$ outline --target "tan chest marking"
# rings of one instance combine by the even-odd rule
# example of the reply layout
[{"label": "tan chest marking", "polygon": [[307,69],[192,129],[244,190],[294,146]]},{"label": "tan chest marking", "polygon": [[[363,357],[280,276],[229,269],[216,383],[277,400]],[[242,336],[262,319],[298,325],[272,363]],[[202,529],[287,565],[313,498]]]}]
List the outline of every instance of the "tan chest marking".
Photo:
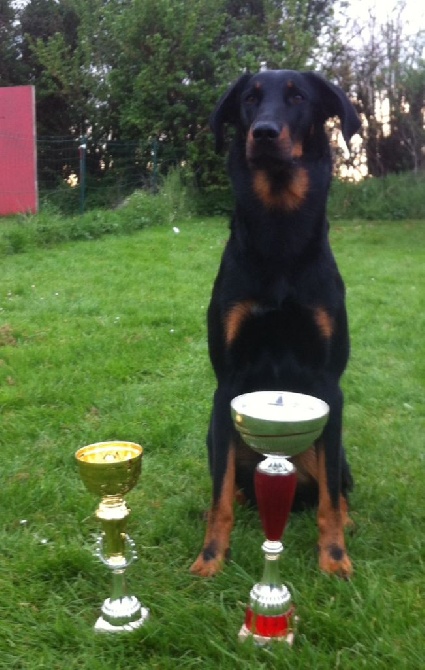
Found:
[{"label": "tan chest marking", "polygon": [[295,172],[293,178],[287,186],[279,190],[272,183],[266,171],[262,170],[255,171],[253,182],[253,187],[257,196],[264,205],[269,209],[279,209],[289,211],[293,211],[300,208],[307,194],[309,186],[309,179],[307,171],[303,167],[298,167]]}]

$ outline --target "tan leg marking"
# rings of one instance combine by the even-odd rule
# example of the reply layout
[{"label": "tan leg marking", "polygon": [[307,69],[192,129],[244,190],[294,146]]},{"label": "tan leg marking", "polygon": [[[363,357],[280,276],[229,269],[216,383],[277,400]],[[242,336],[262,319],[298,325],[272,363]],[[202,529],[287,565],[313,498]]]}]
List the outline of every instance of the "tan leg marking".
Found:
[{"label": "tan leg marking", "polygon": [[235,494],[235,450],[233,444],[229,451],[227,466],[223,482],[221,494],[219,500],[211,509],[208,514],[208,520],[203,549],[196,560],[191,567],[191,573],[204,577],[209,577],[213,576],[222,569],[227,554],[229,550],[231,532],[234,518],[233,505]]},{"label": "tan leg marking", "polygon": [[318,524],[319,530],[319,567],[325,572],[347,578],[352,574],[352,565],[345,548],[344,531],[344,525],[348,523],[347,504],[345,499],[341,494],[337,508],[333,506],[328,492],[324,448],[319,446],[318,456],[319,494]]},{"label": "tan leg marking", "polygon": [[244,321],[251,316],[256,304],[253,300],[246,300],[234,305],[225,316],[225,336],[227,345],[231,345],[236,338]]},{"label": "tan leg marking", "polygon": [[334,320],[323,307],[318,307],[314,309],[314,319],[318,327],[321,334],[325,339],[329,339],[332,335],[334,330]]}]

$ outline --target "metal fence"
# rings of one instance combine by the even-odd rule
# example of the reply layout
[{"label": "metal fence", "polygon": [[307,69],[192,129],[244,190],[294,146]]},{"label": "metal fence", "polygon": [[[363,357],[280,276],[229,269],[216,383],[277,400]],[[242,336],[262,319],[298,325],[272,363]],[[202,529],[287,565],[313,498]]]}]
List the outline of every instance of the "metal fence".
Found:
[{"label": "metal fence", "polygon": [[130,193],[139,188],[157,191],[162,174],[166,173],[178,160],[171,149],[155,139],[146,142],[130,141],[109,141],[97,143],[86,137],[39,137],[37,141],[37,154],[39,197],[41,205],[51,203],[68,213],[82,212],[88,207],[112,207],[117,205]]}]

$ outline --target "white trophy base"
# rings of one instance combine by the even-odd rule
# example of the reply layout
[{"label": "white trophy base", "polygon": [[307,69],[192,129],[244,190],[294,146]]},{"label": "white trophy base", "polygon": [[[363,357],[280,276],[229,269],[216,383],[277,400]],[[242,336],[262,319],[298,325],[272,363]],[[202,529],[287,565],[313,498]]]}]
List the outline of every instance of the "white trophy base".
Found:
[{"label": "white trophy base", "polygon": [[106,599],[101,610],[103,615],[99,617],[94,627],[95,632],[106,633],[114,633],[131,632],[143,626],[149,617],[149,609],[141,605],[137,598],[133,596],[114,600]]}]

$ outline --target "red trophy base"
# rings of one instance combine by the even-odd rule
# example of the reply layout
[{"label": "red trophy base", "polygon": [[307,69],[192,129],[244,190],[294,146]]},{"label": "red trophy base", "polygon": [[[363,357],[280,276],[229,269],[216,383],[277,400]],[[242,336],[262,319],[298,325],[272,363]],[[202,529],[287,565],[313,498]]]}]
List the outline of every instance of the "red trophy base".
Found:
[{"label": "red trophy base", "polygon": [[240,641],[244,641],[251,636],[257,645],[265,645],[272,641],[282,641],[292,645],[294,639],[296,620],[295,613],[295,609],[292,605],[286,612],[280,615],[256,615],[250,607],[247,608],[246,613],[245,622],[241,628],[238,636]]}]

